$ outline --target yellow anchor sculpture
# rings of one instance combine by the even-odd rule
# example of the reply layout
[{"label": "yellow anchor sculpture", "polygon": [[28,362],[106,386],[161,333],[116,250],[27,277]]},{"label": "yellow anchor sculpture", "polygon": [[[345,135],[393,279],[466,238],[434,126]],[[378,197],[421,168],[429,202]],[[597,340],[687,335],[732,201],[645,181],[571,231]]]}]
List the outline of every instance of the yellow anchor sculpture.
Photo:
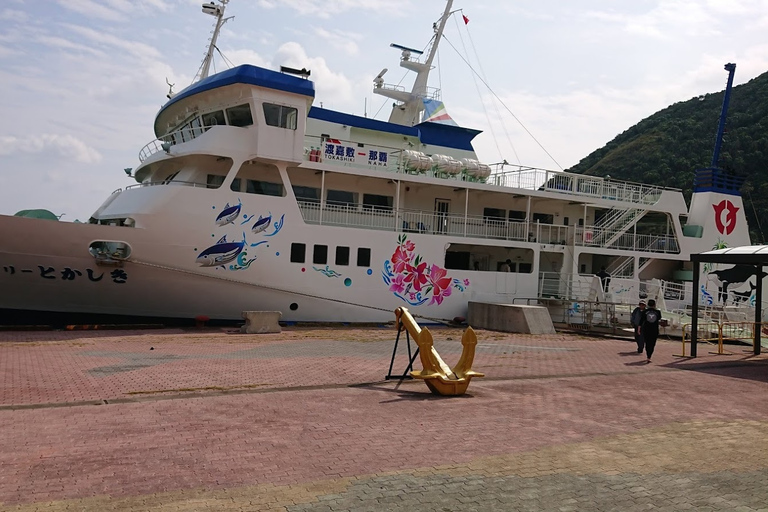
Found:
[{"label": "yellow anchor sculpture", "polygon": [[467,328],[462,337],[463,350],[460,358],[453,370],[444,362],[433,346],[433,337],[428,329],[420,327],[406,308],[400,307],[395,310],[398,326],[402,325],[406,329],[416,342],[419,349],[419,355],[424,369],[420,371],[415,370],[410,373],[412,377],[424,380],[433,394],[444,395],[461,395],[465,393],[472,377],[485,377],[483,373],[473,371],[471,367],[475,354],[477,339],[475,332],[471,327]]}]

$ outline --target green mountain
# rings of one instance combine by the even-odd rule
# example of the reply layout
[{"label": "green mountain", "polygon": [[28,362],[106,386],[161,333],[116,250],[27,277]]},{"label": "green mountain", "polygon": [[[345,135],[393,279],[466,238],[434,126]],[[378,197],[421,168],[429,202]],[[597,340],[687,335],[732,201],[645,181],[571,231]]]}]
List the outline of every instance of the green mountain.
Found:
[{"label": "green mountain", "polygon": [[[568,171],[590,175],[603,176],[682,189],[688,201],[690,199],[695,168],[710,167],[724,94],[720,91],[675,104],[648,117],[619,135],[603,147],[591,153]],[[718,166],[746,178],[742,193],[753,244],[766,243],[768,230],[768,140],[768,73],[764,73],[745,84],[733,87],[729,107],[725,132]]]}]

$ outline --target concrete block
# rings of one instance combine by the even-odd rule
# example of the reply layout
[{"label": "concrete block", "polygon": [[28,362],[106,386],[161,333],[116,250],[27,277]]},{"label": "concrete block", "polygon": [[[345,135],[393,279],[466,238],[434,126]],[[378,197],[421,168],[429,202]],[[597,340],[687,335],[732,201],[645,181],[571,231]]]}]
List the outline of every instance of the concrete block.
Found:
[{"label": "concrete block", "polygon": [[282,313],[279,311],[243,311],[242,316],[246,321],[245,325],[241,327],[241,333],[253,334],[276,333],[280,333],[281,329],[279,322]]},{"label": "concrete block", "polygon": [[498,331],[537,334],[555,334],[555,329],[548,311],[545,307],[524,305],[468,302],[468,310],[467,323],[473,327]]}]

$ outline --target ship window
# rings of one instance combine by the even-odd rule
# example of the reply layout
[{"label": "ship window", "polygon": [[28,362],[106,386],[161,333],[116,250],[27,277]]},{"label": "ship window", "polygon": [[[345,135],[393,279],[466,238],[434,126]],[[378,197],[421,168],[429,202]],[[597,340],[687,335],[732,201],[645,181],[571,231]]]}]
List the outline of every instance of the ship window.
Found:
[{"label": "ship window", "polygon": [[370,267],[371,252],[371,248],[358,248],[357,257],[357,266]]},{"label": "ship window", "polygon": [[526,213],[525,211],[521,211],[509,210],[508,217],[510,221],[517,220],[525,220],[526,218]]},{"label": "ship window", "polygon": [[248,126],[253,124],[252,116],[251,114],[250,105],[246,103],[247,104],[240,105],[226,109],[227,118],[229,122],[228,124],[233,126],[242,127]]},{"label": "ship window", "polygon": [[246,193],[251,193],[274,196],[283,196],[283,188],[282,184],[248,179],[246,182]]},{"label": "ship window", "polygon": [[391,210],[393,203],[393,196],[387,196],[371,194],[363,194],[363,209],[386,210]]},{"label": "ship window", "polygon": [[530,263],[520,262],[518,266],[518,272],[521,273],[531,273],[532,271],[532,264]]},{"label": "ship window", "polygon": [[335,248],[336,250],[335,265],[349,265],[350,249],[349,247],[339,246]]},{"label": "ship window", "polygon": [[314,245],[313,254],[313,264],[320,264],[324,265],[328,263],[327,262],[328,246],[324,245]]},{"label": "ship window", "polygon": [[503,220],[506,216],[506,211],[502,209],[493,208],[489,208],[485,207],[483,211],[484,220],[495,220],[493,221]]},{"label": "ship window", "polygon": [[292,186],[294,194],[298,200],[307,202],[320,203],[320,189],[312,187],[308,187],[302,186],[294,185]]},{"label": "ship window", "polygon": [[229,188],[233,191],[239,192],[241,189],[241,178],[234,178]]},{"label": "ship window", "polygon": [[470,270],[470,257],[471,255],[469,251],[446,251],[445,256],[445,269]]},{"label": "ship window", "polygon": [[175,171],[177,172],[173,173],[165,178],[166,179],[162,181],[163,184],[167,184],[171,182],[179,173],[181,171]]},{"label": "ship window", "polygon": [[188,141],[193,139],[191,138],[193,138],[190,131],[190,127],[189,123],[187,123],[180,128],[178,133],[180,137],[182,142]]},{"label": "ship window", "polygon": [[202,115],[202,121],[204,126],[226,125],[226,123],[223,111],[219,110],[220,111],[210,112]]},{"label": "ship window", "polygon": [[296,130],[297,126],[298,110],[295,108],[279,105],[267,103],[263,103],[263,107],[266,123],[267,125]]},{"label": "ship window", "polygon": [[353,207],[357,204],[356,198],[356,194],[352,192],[336,190],[328,190],[326,198],[328,204],[333,205],[347,207]]},{"label": "ship window", "polygon": [[304,263],[305,259],[306,245],[302,243],[292,243],[291,248],[290,261],[297,263]]},{"label": "ship window", "polygon": [[538,222],[542,224],[554,224],[554,218],[552,214],[534,213],[533,216],[533,223]]},{"label": "ship window", "polygon": [[195,117],[190,123],[193,133],[193,137],[197,137],[203,133],[201,121],[199,117]]},{"label": "ship window", "polygon": [[217,189],[224,183],[225,176],[209,174],[207,176],[207,188]]}]

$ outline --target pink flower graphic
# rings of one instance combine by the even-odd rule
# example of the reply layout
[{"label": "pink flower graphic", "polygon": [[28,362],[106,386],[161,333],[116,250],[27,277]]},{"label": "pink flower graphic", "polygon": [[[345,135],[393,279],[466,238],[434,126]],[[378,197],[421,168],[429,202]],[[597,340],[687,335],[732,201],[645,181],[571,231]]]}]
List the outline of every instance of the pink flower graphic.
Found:
[{"label": "pink flower graphic", "polygon": [[429,281],[433,288],[433,296],[430,302],[430,305],[434,303],[441,304],[444,298],[450,296],[452,289],[451,285],[452,283],[452,279],[446,276],[448,271],[433,264],[429,273]]},{"label": "pink flower graphic", "polygon": [[406,267],[409,267],[412,256],[412,254],[408,254],[401,245],[395,251],[392,256],[391,260],[394,268],[393,269],[396,274],[399,274],[406,270]]},{"label": "pink flower graphic", "polygon": [[423,259],[421,255],[414,254],[416,245],[403,234],[398,237],[398,243],[390,260],[385,261],[383,277],[391,292],[409,304],[415,306],[425,305],[429,300],[429,305],[442,303],[445,298],[450,296],[454,287],[463,293],[470,283],[469,279],[454,279],[448,276],[447,270],[436,265],[429,266]]},{"label": "pink flower graphic", "polygon": [[391,291],[398,294],[402,294],[405,289],[404,277],[401,273],[392,280],[392,283],[389,289]]},{"label": "pink flower graphic", "polygon": [[405,282],[412,283],[413,287],[416,291],[421,291],[423,285],[428,282],[427,271],[426,266],[427,266],[426,262],[422,262],[416,267],[409,266],[410,273],[408,273],[405,279]]}]

